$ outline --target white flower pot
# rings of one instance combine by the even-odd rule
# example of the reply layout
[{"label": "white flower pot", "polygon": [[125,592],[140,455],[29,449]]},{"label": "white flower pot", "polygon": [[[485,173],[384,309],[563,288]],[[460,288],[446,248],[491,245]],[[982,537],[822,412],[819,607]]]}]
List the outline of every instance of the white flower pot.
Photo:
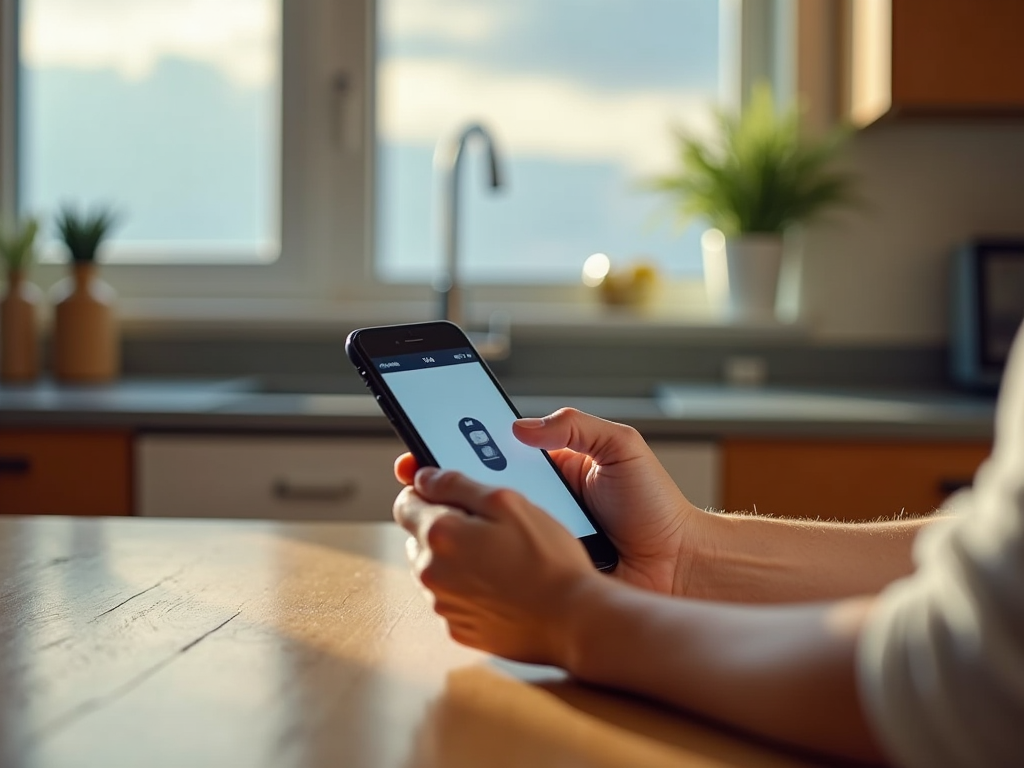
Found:
[{"label": "white flower pot", "polygon": [[783,250],[783,237],[779,234],[751,234],[727,240],[716,230],[709,230],[702,238],[706,288],[711,306],[732,320],[749,322],[774,320],[776,301]]}]

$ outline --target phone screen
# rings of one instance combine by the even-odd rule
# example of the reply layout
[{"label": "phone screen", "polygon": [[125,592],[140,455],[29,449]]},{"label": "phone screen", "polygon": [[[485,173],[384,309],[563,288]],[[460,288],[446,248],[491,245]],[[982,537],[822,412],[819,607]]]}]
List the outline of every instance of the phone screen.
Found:
[{"label": "phone screen", "polygon": [[519,442],[512,431],[515,414],[482,365],[473,348],[454,348],[371,358],[371,362],[440,466],[447,469],[454,469],[481,483],[512,488],[557,519],[578,538],[595,534],[595,529],[542,452]]}]

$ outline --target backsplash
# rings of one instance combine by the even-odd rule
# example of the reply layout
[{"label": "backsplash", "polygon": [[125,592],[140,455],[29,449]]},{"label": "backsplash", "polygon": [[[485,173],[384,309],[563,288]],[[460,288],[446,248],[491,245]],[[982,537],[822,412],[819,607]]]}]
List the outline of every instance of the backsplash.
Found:
[{"label": "backsplash", "polygon": [[[730,361],[752,362],[764,371],[764,384],[775,386],[856,389],[949,389],[944,346],[893,347],[824,347],[794,340],[764,344],[659,340],[639,341],[626,339],[584,342],[553,342],[531,338],[514,340],[511,358],[491,365],[513,394],[624,396],[648,396],[657,385],[668,382],[723,383]],[[136,378],[221,378],[254,377],[262,389],[278,392],[362,392],[364,387],[344,354],[344,335],[245,336],[183,335],[166,334],[125,339],[123,348],[124,376]]]}]

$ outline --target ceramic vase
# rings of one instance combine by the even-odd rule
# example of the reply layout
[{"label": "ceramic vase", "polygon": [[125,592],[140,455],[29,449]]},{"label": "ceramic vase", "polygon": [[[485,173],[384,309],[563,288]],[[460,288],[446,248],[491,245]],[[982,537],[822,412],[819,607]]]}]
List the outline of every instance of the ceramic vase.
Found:
[{"label": "ceramic vase", "polygon": [[0,380],[9,383],[27,383],[35,380],[39,374],[38,316],[42,296],[39,288],[24,278],[23,272],[16,270],[9,273],[6,288],[0,303]]},{"label": "ceramic vase", "polygon": [[741,322],[761,322],[774,320],[783,250],[782,234],[748,234],[740,237],[727,239],[715,230],[716,236],[708,232],[702,239],[706,286],[711,305],[731,320]]},{"label": "ceramic vase", "polygon": [[51,296],[54,308],[53,364],[55,377],[63,382],[74,383],[104,383],[116,378],[120,367],[120,347],[114,305],[116,295],[112,287],[98,277],[96,263],[78,263],[73,265],[72,274],[53,287]]}]

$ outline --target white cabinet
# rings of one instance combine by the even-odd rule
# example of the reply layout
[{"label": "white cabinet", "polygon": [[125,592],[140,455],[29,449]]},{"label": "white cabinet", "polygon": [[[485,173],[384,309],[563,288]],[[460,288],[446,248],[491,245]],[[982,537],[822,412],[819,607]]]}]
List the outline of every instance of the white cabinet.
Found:
[{"label": "white cabinet", "polygon": [[405,449],[395,437],[350,438],[164,435],[141,435],[136,441],[136,509],[138,515],[170,517],[251,518],[302,520],[390,520],[392,503],[400,487],[392,473],[394,458]]},{"label": "white cabinet", "polygon": [[[400,487],[392,475],[394,458],[406,449],[394,437],[298,437],[152,434],[139,436],[136,441],[135,510],[142,516],[370,521],[391,520],[391,505]],[[652,441],[651,446],[668,473],[691,501],[701,507],[720,506],[721,471],[719,446],[711,442]]]},{"label": "white cabinet", "polygon": [[720,447],[715,442],[649,441],[650,446],[675,483],[692,503],[703,508],[720,508],[722,483],[721,454]]}]

